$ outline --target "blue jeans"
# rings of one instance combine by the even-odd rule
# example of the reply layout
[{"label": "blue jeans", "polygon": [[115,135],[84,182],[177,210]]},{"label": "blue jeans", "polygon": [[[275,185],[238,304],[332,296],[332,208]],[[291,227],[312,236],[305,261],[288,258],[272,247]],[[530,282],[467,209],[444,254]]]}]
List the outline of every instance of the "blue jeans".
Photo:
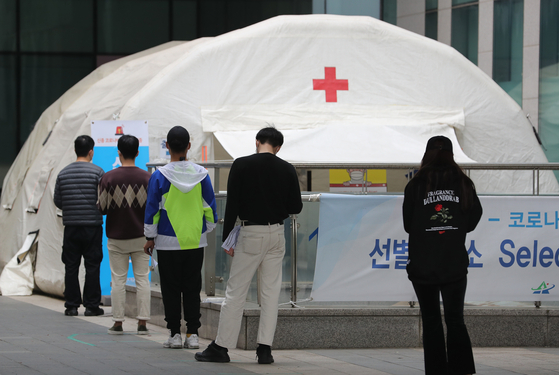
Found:
[{"label": "blue jeans", "polygon": [[[470,338],[464,320],[464,301],[467,283],[466,277],[458,281],[439,285],[421,284],[413,283],[420,306],[423,328],[423,338],[425,369],[426,375],[445,375],[450,374],[454,375],[475,374],[475,367]],[[440,298],[438,294],[442,295],[445,322],[447,329],[447,335],[446,346],[440,310]]]}]

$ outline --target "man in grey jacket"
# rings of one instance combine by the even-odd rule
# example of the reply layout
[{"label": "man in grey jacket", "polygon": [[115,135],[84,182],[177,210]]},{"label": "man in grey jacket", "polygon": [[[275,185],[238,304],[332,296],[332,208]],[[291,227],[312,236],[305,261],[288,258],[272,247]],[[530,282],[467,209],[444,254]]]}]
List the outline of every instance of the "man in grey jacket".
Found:
[{"label": "man in grey jacket", "polygon": [[[62,261],[65,266],[65,316],[78,316],[78,308],[82,303],[86,309],[84,315],[89,316],[103,315],[104,311],[99,306],[101,297],[100,276],[100,266],[103,255],[102,248],[103,218],[96,205],[99,181],[105,172],[99,167],[91,163],[93,156],[94,140],[89,136],[83,135],[77,137],[74,143],[77,160],[64,168],[57,177],[54,194],[54,204],[63,211],[63,218],[64,232],[62,254]],[[82,256],[84,260],[86,273],[82,299],[78,276]]]}]

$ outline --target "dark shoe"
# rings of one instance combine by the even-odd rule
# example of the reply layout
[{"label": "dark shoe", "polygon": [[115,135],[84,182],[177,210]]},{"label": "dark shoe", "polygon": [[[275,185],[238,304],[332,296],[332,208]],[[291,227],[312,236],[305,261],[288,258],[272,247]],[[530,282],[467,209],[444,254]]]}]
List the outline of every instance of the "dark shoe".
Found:
[{"label": "dark shoe", "polygon": [[108,328],[108,333],[114,335],[123,335],[124,333],[122,325],[113,325],[109,330]]},{"label": "dark shoe", "polygon": [[230,358],[228,354],[228,349],[219,346],[214,341],[202,352],[197,352],[195,355],[195,360],[203,362],[222,362],[220,363],[230,362]]},{"label": "dark shoe", "polygon": [[140,323],[137,327],[137,335],[148,335],[149,333],[149,331],[146,325],[140,325]]},{"label": "dark shoe", "polygon": [[67,316],[76,316],[78,315],[78,311],[77,307],[69,307],[68,309],[67,307],[64,314]]},{"label": "dark shoe", "polygon": [[271,353],[271,347],[267,345],[259,344],[257,348],[256,353],[259,365],[260,364],[270,364],[275,362]]},{"label": "dark shoe", "polygon": [[98,307],[94,308],[86,308],[84,315],[87,316],[95,316],[104,315],[104,310],[101,308]]}]

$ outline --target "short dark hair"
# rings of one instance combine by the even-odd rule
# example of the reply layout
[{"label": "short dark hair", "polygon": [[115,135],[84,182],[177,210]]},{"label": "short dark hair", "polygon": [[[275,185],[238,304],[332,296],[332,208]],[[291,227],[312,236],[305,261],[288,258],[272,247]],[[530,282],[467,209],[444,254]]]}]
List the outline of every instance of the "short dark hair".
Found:
[{"label": "short dark hair", "polygon": [[257,134],[256,139],[262,144],[268,144],[274,147],[282,146],[284,141],[283,134],[273,126],[272,126],[261,129]]},{"label": "short dark hair", "polygon": [[121,153],[124,159],[133,159],[137,156],[139,145],[139,139],[132,135],[124,135],[119,138],[117,145],[118,149]]},{"label": "short dark hair", "polygon": [[188,131],[184,127],[180,126],[175,126],[168,132],[167,137],[167,142],[170,150],[176,153],[180,153],[185,151],[187,149],[190,142],[190,137]]},{"label": "short dark hair", "polygon": [[90,136],[86,135],[80,135],[75,139],[74,146],[75,152],[78,157],[86,157],[91,149],[92,150],[93,150],[95,143],[93,139]]}]

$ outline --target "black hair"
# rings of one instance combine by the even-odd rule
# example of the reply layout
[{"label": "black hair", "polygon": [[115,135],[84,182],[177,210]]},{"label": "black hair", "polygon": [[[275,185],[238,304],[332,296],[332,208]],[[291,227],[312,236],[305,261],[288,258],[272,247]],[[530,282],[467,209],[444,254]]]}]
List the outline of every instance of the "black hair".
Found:
[{"label": "black hair", "polygon": [[137,155],[139,147],[139,139],[132,135],[124,135],[119,138],[117,145],[118,149],[122,155],[124,159],[134,159]]},{"label": "black hair", "polygon": [[284,141],[283,134],[273,126],[272,126],[261,129],[257,134],[256,139],[262,144],[268,144],[274,147],[282,146]]},{"label": "black hair", "polygon": [[75,140],[74,145],[74,149],[77,156],[78,157],[86,157],[91,149],[92,150],[93,150],[95,143],[93,139],[90,136],[86,135],[79,135]]},{"label": "black hair", "polygon": [[175,126],[168,132],[167,137],[167,143],[171,151],[175,153],[181,153],[187,150],[188,146],[190,142],[190,136],[188,132],[184,127],[180,126]]},{"label": "black hair", "polygon": [[457,183],[458,187],[457,193],[460,197],[461,206],[464,211],[470,210],[474,202],[474,198],[475,186],[472,180],[468,177],[454,160],[452,151],[442,149],[431,149],[426,151],[423,157],[419,171],[414,177],[423,180],[426,186],[425,194],[434,190],[441,190],[447,188],[452,184]]}]

